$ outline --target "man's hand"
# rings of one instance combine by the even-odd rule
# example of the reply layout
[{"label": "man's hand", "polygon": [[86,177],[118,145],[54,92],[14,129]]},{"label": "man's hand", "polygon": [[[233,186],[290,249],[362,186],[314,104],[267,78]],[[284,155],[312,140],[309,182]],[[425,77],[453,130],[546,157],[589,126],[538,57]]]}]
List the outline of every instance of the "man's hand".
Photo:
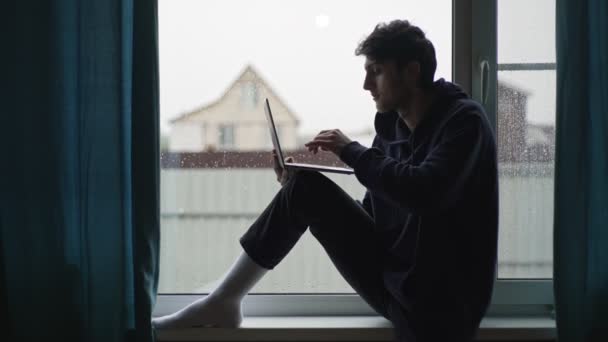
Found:
[{"label": "man's hand", "polygon": [[[281,168],[281,167],[278,161],[278,156],[276,152],[273,148],[272,152],[273,164],[273,168],[277,177],[277,181],[283,185],[288,181],[291,175],[291,173],[289,170]],[[286,159],[285,157],[285,162],[293,162],[293,158],[291,157],[287,157]]]},{"label": "man's hand", "polygon": [[331,130],[324,130],[319,133],[313,140],[305,144],[309,151],[316,154],[320,148],[323,151],[330,151],[338,157],[345,146],[352,141],[346,136],[338,129],[333,129]]}]

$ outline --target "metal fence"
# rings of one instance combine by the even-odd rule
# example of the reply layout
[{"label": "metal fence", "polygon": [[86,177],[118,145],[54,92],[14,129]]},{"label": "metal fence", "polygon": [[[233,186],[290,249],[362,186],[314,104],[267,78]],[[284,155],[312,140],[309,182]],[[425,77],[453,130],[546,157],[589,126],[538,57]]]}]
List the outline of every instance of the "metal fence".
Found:
[{"label": "metal fence", "polygon": [[[159,293],[196,293],[209,291],[224,274],[241,250],[238,240],[278,191],[279,186],[271,169],[246,169],[191,168],[187,169],[161,169],[161,264]],[[499,278],[551,278],[552,266],[553,178],[553,163],[536,164],[500,165],[500,226],[499,249]],[[263,293],[337,293],[354,292],[338,273],[321,247],[310,233],[306,232],[297,245],[281,264],[263,278],[253,291]],[[353,176],[330,175],[328,176],[354,198],[361,199],[365,190]]]}]

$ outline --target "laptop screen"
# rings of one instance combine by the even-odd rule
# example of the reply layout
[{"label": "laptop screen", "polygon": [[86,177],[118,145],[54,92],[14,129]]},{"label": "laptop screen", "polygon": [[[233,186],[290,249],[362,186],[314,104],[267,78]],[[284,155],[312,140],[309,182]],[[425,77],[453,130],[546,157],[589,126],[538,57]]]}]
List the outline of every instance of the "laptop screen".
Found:
[{"label": "laptop screen", "polygon": [[272,142],[277,153],[279,164],[283,169],[285,168],[284,161],[284,157],[279,143],[278,136],[272,115],[268,98],[266,98],[264,107],[269,128]]}]

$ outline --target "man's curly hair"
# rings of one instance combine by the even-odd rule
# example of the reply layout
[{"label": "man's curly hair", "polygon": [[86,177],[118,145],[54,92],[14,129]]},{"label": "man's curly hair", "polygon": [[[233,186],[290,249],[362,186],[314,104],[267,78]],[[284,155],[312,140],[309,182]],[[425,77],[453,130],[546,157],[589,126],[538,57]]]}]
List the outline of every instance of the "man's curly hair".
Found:
[{"label": "man's curly hair", "polygon": [[355,51],[355,56],[363,55],[377,62],[395,61],[398,67],[404,66],[411,61],[416,61],[420,63],[421,69],[420,86],[423,88],[429,88],[432,86],[437,63],[433,44],[427,39],[423,31],[418,27],[411,24],[406,20],[395,20],[388,23],[381,23],[376,26],[371,34],[361,42]]}]

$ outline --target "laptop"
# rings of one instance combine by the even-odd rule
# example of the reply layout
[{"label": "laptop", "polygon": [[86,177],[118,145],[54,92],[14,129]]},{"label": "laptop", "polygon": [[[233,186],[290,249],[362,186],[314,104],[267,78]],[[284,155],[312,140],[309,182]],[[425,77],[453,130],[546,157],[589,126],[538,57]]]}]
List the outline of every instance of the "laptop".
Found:
[{"label": "laptop", "polygon": [[274,122],[269,102],[266,97],[264,106],[272,142],[277,154],[279,164],[281,168],[312,170],[316,171],[325,172],[347,174],[353,174],[354,170],[350,168],[339,167],[335,167],[320,165],[301,163],[297,163],[285,162],[283,153],[281,149],[277,131]]}]

